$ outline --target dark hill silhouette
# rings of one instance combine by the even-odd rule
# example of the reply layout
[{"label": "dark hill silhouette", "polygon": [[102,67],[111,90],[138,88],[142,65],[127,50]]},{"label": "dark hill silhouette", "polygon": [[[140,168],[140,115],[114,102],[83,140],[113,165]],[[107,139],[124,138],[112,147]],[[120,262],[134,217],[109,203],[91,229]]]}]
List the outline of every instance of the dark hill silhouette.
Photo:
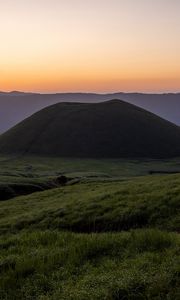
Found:
[{"label": "dark hill silhouette", "polygon": [[119,100],[113,100],[105,102],[93,104],[77,103],[62,103],[56,104],[42,110],[30,117],[0,136],[0,152],[3,153],[47,155],[53,156],[76,157],[150,157],[158,158],[180,156],[180,128],[173,124],[160,118],[153,114],[135,106]]},{"label": "dark hill silhouette", "polygon": [[168,120],[180,126],[180,94],[152,94],[130,93],[101,94],[85,93],[70,93],[48,94],[42,94],[24,93],[15,91],[8,93],[0,92],[0,133],[4,132],[13,126],[29,116],[43,108],[56,103],[61,102],[79,102],[92,103],[105,101],[110,100],[114,98],[123,100],[141,107],[158,115],[163,118]]}]

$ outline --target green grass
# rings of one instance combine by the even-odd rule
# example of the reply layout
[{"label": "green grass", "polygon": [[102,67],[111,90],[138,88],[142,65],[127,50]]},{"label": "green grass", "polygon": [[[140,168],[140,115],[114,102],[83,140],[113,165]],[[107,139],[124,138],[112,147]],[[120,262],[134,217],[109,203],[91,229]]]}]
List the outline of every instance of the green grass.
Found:
[{"label": "green grass", "polygon": [[132,299],[136,300],[145,299],[164,299],[171,300],[179,299],[180,294],[179,285],[179,263],[180,243],[179,236],[176,234],[161,232],[156,230],[140,230],[127,233],[86,234],[80,234],[66,233],[54,231],[44,231],[24,232],[15,236],[9,236],[0,240],[0,265],[1,269],[0,276],[0,283],[1,299],[13,300],[14,299],[42,299],[46,300],[51,299],[93,300],[100,299]]},{"label": "green grass", "polygon": [[5,200],[18,195],[27,194],[35,191],[48,189],[58,185],[56,183],[56,178],[61,175],[65,175],[69,178],[76,179],[70,182],[70,184],[77,181],[86,182],[110,182],[120,180],[125,180],[132,177],[148,175],[150,171],[173,172],[180,172],[180,158],[165,160],[133,160],[111,159],[101,159],[97,160],[93,159],[79,159],[55,158],[28,156],[15,157],[9,156],[0,156],[0,200]]},{"label": "green grass", "polygon": [[14,158],[0,157],[0,187],[5,186],[36,184],[40,185],[62,174],[74,177],[80,177],[80,183],[35,193],[0,202],[0,300],[7,300],[128,300],[180,300],[180,240],[179,236],[180,226],[180,175],[155,175],[147,176],[149,170],[159,170],[170,171],[177,170],[180,166],[179,159],[159,161],[155,160],[93,160],[51,159],[32,157]]},{"label": "green grass", "polygon": [[11,157],[13,156],[0,156],[0,181],[2,181],[4,176],[7,182],[7,176],[14,180],[16,178],[24,178],[24,180],[28,180],[28,178],[36,177],[58,176],[56,175],[63,174],[76,176],[77,175],[82,177],[90,174],[99,175],[99,177],[113,177],[124,179],[135,176],[141,176],[149,174],[149,171],[165,171],[163,172],[175,171],[180,172],[180,158],[172,159],[157,160],[147,159],[126,160],[122,159],[86,159],[56,158],[29,156]]},{"label": "green grass", "polygon": [[180,215],[179,211],[180,205],[180,175],[168,175],[166,176],[147,176],[123,182],[91,183],[73,185],[37,193],[30,195],[21,197],[8,201],[0,202],[0,232],[6,232],[10,231],[15,232],[24,228],[40,228],[65,229],[79,232],[114,231],[127,230],[132,228],[151,227],[157,227],[161,229],[179,231]]}]

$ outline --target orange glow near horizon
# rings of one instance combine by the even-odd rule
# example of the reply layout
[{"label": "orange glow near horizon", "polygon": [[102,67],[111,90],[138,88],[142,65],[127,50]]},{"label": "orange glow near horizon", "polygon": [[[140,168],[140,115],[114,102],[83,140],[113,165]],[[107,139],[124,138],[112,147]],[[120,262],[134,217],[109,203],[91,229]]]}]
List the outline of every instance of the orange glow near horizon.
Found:
[{"label": "orange glow near horizon", "polygon": [[154,92],[175,92],[180,91],[180,41],[179,37],[180,19],[180,0],[136,0],[93,0],[89,1],[77,0],[30,0],[7,0],[0,4],[0,33],[1,39],[0,62],[0,90],[5,91],[17,90],[39,92],[102,92],[131,91]]}]

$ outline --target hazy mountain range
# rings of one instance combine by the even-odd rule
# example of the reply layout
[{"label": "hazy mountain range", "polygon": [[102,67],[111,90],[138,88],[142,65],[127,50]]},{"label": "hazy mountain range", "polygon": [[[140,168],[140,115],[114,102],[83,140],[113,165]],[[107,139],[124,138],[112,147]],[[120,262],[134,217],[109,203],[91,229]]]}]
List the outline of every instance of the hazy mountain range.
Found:
[{"label": "hazy mountain range", "polygon": [[48,94],[28,93],[18,92],[14,91],[9,93],[0,92],[0,133],[5,131],[19,122],[41,109],[47,106],[60,102],[89,102],[91,103],[104,101],[114,99],[120,99],[136,105],[141,107],[162,117],[180,126],[180,93],[174,94],[171,93],[167,94],[152,94],[130,93],[99,94],[89,93],[68,93]]}]

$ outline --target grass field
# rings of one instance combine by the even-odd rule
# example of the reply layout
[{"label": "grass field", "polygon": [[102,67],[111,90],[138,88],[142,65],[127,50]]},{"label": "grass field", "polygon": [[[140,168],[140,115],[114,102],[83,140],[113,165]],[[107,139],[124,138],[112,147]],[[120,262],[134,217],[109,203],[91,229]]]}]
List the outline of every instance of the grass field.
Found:
[{"label": "grass field", "polygon": [[98,299],[175,299],[179,299],[180,292],[179,287],[179,271],[178,267],[180,247],[180,240],[177,234],[161,232],[157,230],[138,230],[125,233],[81,234],[66,233],[57,231],[36,231],[26,231],[14,236],[3,237],[0,241],[1,255],[1,270],[0,279],[1,299],[69,299],[73,300]]},{"label": "grass field", "polygon": [[40,157],[32,156],[21,156],[17,157],[7,156],[0,156],[0,177],[1,181],[4,180],[3,177],[9,177],[13,180],[18,180],[20,176],[27,180],[34,177],[41,177],[56,176],[60,174],[63,174],[82,177],[90,175],[90,176],[94,175],[96,177],[113,177],[124,179],[131,177],[138,176],[148,175],[150,171],[180,172],[180,158],[159,160],[141,159],[131,160],[133,159],[81,159],[59,158]]},{"label": "grass field", "polygon": [[164,176],[147,176],[120,182],[99,182],[83,183],[45,191],[17,198],[10,201],[0,202],[1,215],[0,224],[0,231],[14,231],[28,227],[45,229],[50,228],[76,231],[80,232],[113,231],[125,230],[133,228],[139,228],[153,226],[163,229],[178,231],[179,219],[178,211],[180,207],[180,175],[168,175]]},{"label": "grass field", "polygon": [[13,300],[25,299],[52,300],[60,299],[83,300],[103,299],[108,300],[143,300],[178,300],[180,296],[180,240],[179,236],[180,226],[180,174],[156,175],[149,175],[149,170],[171,172],[180,170],[180,159],[159,161],[141,160],[137,161],[109,160],[95,160],[49,159],[33,157],[20,158],[0,157],[0,185],[25,184],[43,184],[61,174],[75,178],[80,178],[79,183],[37,192],[24,196],[17,197],[4,201],[0,201],[0,299]]}]

